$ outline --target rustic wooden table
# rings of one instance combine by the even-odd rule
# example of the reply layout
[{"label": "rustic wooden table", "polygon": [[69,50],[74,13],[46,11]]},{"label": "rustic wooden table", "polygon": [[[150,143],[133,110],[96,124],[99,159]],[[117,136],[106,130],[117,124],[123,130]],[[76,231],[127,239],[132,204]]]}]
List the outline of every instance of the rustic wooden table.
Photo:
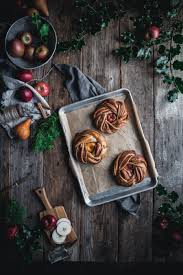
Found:
[{"label": "rustic wooden table", "polygon": [[[25,184],[13,189],[9,195],[19,200],[28,210],[28,214],[34,218],[42,207],[32,190],[44,185],[52,205],[64,205],[67,213],[70,218],[78,236],[78,241],[74,247],[71,261],[123,262],[130,262],[175,260],[182,261],[182,253],[178,252],[167,259],[156,257],[152,250],[152,226],[153,216],[159,204],[152,190],[141,194],[141,206],[138,217],[123,213],[118,209],[115,203],[109,203],[105,205],[92,208],[87,207],[82,200],[77,181],[72,174],[68,164],[68,155],[64,136],[58,139],[54,149],[43,154],[36,154],[32,152],[30,142],[25,142],[10,140],[3,129],[0,129],[0,187],[7,186],[31,172],[31,177]],[[56,54],[53,60],[54,63],[64,63],[76,65],[86,74],[92,77],[109,91],[122,87],[126,87],[130,89],[137,105],[143,129],[153,152],[160,177],[160,183],[181,193],[182,189],[183,175],[182,163],[183,159],[183,145],[182,141],[183,129],[183,112],[182,107],[183,99],[182,95],[174,104],[168,103],[165,98],[166,90],[159,77],[155,75],[151,64],[147,62],[131,62],[127,65],[112,55],[111,51],[119,46],[119,33],[129,27],[129,20],[124,19],[116,22],[111,22],[108,27],[96,36],[92,36],[87,40],[87,44],[80,52],[65,54]],[[63,7],[63,1],[58,0],[49,2],[50,20],[56,29],[59,40],[70,38],[72,30],[71,19],[73,11],[68,7],[66,1]],[[55,109],[71,102],[68,93],[64,88],[58,71],[53,70],[48,79],[52,90],[49,97],[49,104]],[[41,77],[49,70],[50,64],[45,67],[36,71],[34,76]],[[47,253],[43,252],[43,259]]]}]

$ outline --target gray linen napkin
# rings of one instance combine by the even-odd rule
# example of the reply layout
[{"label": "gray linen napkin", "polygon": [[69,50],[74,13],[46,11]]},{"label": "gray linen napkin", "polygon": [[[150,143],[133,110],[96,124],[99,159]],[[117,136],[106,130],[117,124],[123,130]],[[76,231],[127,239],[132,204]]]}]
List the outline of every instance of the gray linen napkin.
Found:
[{"label": "gray linen napkin", "polygon": [[[56,69],[60,71],[65,77],[65,85],[70,95],[71,99],[73,102],[78,101],[95,96],[105,93],[106,91],[100,84],[88,76],[84,74],[75,66],[73,66],[65,64],[56,64],[58,65],[54,65]],[[130,196],[116,201],[117,205],[122,209],[133,215],[137,215],[140,205],[140,194],[135,194],[137,195]]]}]

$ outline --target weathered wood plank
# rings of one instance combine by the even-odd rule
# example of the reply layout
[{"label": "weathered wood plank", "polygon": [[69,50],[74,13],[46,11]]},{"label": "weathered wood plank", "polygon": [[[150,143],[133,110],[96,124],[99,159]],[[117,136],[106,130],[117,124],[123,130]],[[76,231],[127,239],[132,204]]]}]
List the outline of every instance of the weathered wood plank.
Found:
[{"label": "weathered wood plank", "polygon": [[[38,201],[35,197],[35,193],[34,195],[33,190],[39,186],[42,186],[43,182],[43,163],[42,154],[35,154],[31,147],[31,138],[27,141],[21,141],[16,139],[12,139],[10,145],[10,157],[9,161],[10,177],[10,184],[22,178],[31,173],[31,176],[21,185],[16,188],[12,189],[10,193],[11,198],[14,198],[22,204],[27,210],[27,215],[28,217],[27,222],[32,226],[38,222],[38,218],[37,214],[40,206]],[[34,72],[34,78],[40,78],[40,75],[42,75],[42,71],[41,69]],[[38,254],[35,260],[39,260],[42,259],[42,253]]]},{"label": "weathered wood plank", "polygon": [[[119,262],[130,262],[151,261],[151,245],[152,223],[153,197],[153,194],[152,190],[141,194],[141,206],[137,217],[130,215],[119,215]],[[145,62],[130,62],[131,63],[127,64],[122,63],[121,68],[121,86],[128,88],[131,92],[137,107],[143,130],[146,137],[150,144],[151,149],[153,153],[154,143],[153,145],[154,131],[153,92],[153,71],[151,66]],[[129,29],[129,22],[128,18],[124,18],[121,22],[120,32]]]},{"label": "weathered wood plank", "polygon": [[[92,208],[84,207],[82,208],[81,219],[81,243],[80,260],[83,261],[109,262],[113,262],[117,261],[118,249],[118,210],[115,203],[110,203],[105,205]],[[92,77],[96,80],[109,91],[117,89],[120,87],[120,62],[113,57],[111,53],[112,49],[118,46],[117,38],[119,33],[119,22],[112,22],[107,29],[98,34],[94,37],[90,37],[87,42],[87,46],[82,51],[82,71]]]},{"label": "weathered wood plank", "polygon": [[[183,132],[183,111],[182,107],[183,103],[183,97],[180,93],[178,100],[174,103],[169,103],[166,98],[167,94],[167,88],[162,82],[161,78],[157,75],[155,75],[154,84],[155,106],[155,159],[157,167],[159,174],[159,182],[163,185],[170,191],[176,191],[179,195],[181,200],[183,197],[183,189],[182,185],[183,179],[183,171],[182,167],[183,159],[183,144],[182,140]],[[183,251],[179,250],[180,251],[176,251],[166,258],[162,257],[161,258],[156,255],[153,255],[155,261],[176,261],[183,262]],[[155,215],[161,202],[156,194],[154,202],[154,213]],[[174,71],[175,76],[183,77],[182,72],[178,73]],[[183,55],[178,57],[182,62]],[[182,13],[180,18],[183,18],[183,13]]]},{"label": "weathered wood plank", "polygon": [[[81,242],[80,235],[80,198],[77,193],[76,185],[78,189],[77,183],[72,174],[69,164],[67,149],[63,134],[60,139],[59,137],[55,143],[55,147],[52,151],[44,153],[44,183],[49,199],[53,206],[59,205],[63,205],[77,235],[78,240],[74,246],[71,260],[74,261],[79,260],[79,251]],[[55,27],[59,40],[65,40],[69,39],[72,31],[71,21],[69,9],[70,5],[63,5],[62,1],[57,1],[49,2],[50,12],[50,20]],[[60,74],[54,69],[51,73],[48,81],[51,88],[51,93],[49,97],[49,105],[55,110],[71,102],[68,93],[63,86],[63,80]],[[63,63],[80,65],[80,52],[76,53],[64,54],[63,53],[57,54],[54,59],[55,64]]]}]

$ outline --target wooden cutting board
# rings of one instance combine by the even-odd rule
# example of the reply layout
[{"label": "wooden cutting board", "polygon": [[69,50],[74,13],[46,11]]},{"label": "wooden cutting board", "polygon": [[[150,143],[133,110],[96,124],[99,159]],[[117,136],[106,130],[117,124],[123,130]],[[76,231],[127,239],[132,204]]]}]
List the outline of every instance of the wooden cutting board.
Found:
[{"label": "wooden cutting board", "polygon": [[[45,188],[43,186],[42,188],[38,188],[34,190],[37,195],[43,204],[45,208],[46,209],[42,211],[39,213],[40,221],[44,215],[54,215],[57,219],[64,218],[68,218],[65,210],[63,206],[57,206],[53,208],[50,203],[46,194]],[[72,244],[77,241],[77,237],[75,232],[73,228],[72,227],[71,233],[67,236],[65,241],[64,244]],[[52,245],[59,246],[53,242],[51,236],[52,232],[47,230],[44,230],[48,238]]]}]

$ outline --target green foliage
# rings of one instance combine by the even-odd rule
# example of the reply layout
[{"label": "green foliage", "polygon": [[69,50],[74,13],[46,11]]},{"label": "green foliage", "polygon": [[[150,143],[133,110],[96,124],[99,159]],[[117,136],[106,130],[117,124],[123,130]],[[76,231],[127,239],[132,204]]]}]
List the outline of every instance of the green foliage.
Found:
[{"label": "green foliage", "polygon": [[[183,41],[183,35],[181,34],[183,26],[183,22],[176,18],[182,8],[181,1],[172,2],[168,1],[162,5],[161,1],[151,1],[145,0],[142,7],[139,10],[139,15],[131,18],[133,25],[133,30],[121,33],[121,41],[123,45],[120,48],[113,50],[113,54],[119,56],[126,63],[127,63],[134,58],[141,60],[151,59],[153,53],[153,49],[157,51],[157,58],[154,64],[156,73],[160,74],[164,83],[168,85],[173,85],[167,95],[168,102],[175,102],[178,97],[178,94],[183,92],[183,84],[181,78],[174,77],[173,70],[183,70],[183,62],[175,59],[175,57],[181,53]],[[148,31],[149,27],[153,25],[160,28],[160,35],[157,39],[152,39]],[[165,42],[169,42],[169,44],[164,44]],[[167,25],[169,29],[165,29]],[[174,46],[172,42],[176,44]]]},{"label": "green foliage", "polygon": [[77,26],[76,35],[69,41],[64,41],[58,42],[57,48],[57,52],[65,52],[75,50],[80,50],[85,45],[85,41],[88,35],[94,35],[99,32],[103,29],[107,27],[110,21],[121,17],[125,14],[124,7],[124,0],[117,1],[105,0],[101,1],[81,0],[74,0],[74,7],[80,11],[80,15],[73,23],[74,26]]},{"label": "green foliage", "polygon": [[168,192],[166,188],[160,184],[158,184],[156,188],[157,193],[163,200],[158,210],[158,219],[161,218],[165,218],[168,220],[169,224],[172,228],[175,228],[183,233],[183,204],[179,202],[178,204],[178,201],[179,197],[178,193],[174,191]]},{"label": "green foliage", "polygon": [[177,60],[173,62],[173,68],[176,70],[181,70],[182,72],[183,68],[183,61],[179,61]]},{"label": "green foliage", "polygon": [[38,33],[42,42],[45,44],[49,43],[48,42],[49,29],[49,25],[46,23],[44,23],[39,14],[33,14],[32,17],[32,22],[36,27]]},{"label": "green foliage", "polygon": [[18,250],[23,259],[26,263],[31,263],[32,261],[33,253],[36,251],[41,250],[41,248],[39,240],[41,236],[41,229],[39,228],[30,229],[27,225],[23,224],[23,225],[19,227],[19,232],[15,239],[15,243]]},{"label": "green foliage", "polygon": [[26,212],[25,208],[20,205],[16,200],[10,200],[5,210],[4,216],[7,223],[12,224],[22,224],[25,218]]},{"label": "green foliage", "polygon": [[178,98],[178,91],[175,87],[174,89],[170,90],[167,95],[167,97],[168,101],[172,103],[175,102]]},{"label": "green foliage", "polygon": [[54,142],[57,137],[61,135],[61,128],[60,126],[58,114],[54,112],[51,116],[44,120],[40,121],[36,129],[36,131],[33,138],[33,149],[35,152],[39,152],[52,149],[54,146]]},{"label": "green foliage", "polygon": [[[14,200],[9,200],[5,206],[3,207],[3,211],[1,211],[1,216],[0,218],[5,226],[5,230],[6,229],[12,226],[17,225],[18,227],[18,232],[16,236],[11,241],[16,247],[19,253],[23,259],[26,263],[31,263],[33,254],[33,252],[41,249],[40,245],[39,240],[41,236],[41,229],[39,228],[30,228],[25,224],[26,212],[25,208],[15,200],[13,199]],[[1,232],[2,234],[2,229],[3,227],[1,223],[1,225]]]}]

